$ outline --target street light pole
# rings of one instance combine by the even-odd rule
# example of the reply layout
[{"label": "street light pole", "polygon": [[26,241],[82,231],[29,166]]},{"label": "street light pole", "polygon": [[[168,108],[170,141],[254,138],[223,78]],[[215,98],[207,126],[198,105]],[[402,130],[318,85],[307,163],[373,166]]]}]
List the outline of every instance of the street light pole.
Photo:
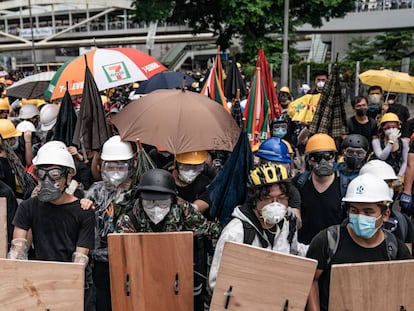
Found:
[{"label": "street light pole", "polygon": [[289,0],[285,0],[284,3],[284,20],[283,47],[282,57],[281,74],[281,87],[286,86],[288,86],[288,73],[289,61],[288,46],[289,24]]},{"label": "street light pole", "polygon": [[34,36],[33,23],[32,18],[31,1],[32,0],[28,0],[29,12],[30,23],[31,31],[32,50],[32,60],[34,68],[34,73],[37,73],[37,65],[35,49]]}]

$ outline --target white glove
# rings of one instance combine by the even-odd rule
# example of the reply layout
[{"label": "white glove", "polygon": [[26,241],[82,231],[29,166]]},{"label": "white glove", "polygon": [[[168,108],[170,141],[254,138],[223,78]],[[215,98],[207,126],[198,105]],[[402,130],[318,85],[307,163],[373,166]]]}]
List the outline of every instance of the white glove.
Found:
[{"label": "white glove", "polygon": [[27,240],[23,238],[17,238],[12,240],[10,250],[7,255],[7,259],[28,260],[28,252],[29,248]]},{"label": "white glove", "polygon": [[86,255],[79,252],[74,252],[72,255],[72,262],[77,263],[82,263],[84,266],[85,267],[87,266],[89,259]]},{"label": "white glove", "polygon": [[388,137],[388,141],[392,143],[396,143],[401,135],[400,130],[397,128],[393,128],[385,131],[385,133]]}]

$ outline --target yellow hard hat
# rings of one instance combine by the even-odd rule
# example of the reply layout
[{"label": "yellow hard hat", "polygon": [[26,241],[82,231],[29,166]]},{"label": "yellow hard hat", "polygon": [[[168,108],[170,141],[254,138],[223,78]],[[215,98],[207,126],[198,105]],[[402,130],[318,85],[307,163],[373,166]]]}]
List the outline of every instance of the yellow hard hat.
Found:
[{"label": "yellow hard hat", "polygon": [[10,106],[8,98],[0,98],[0,110],[8,110],[8,111],[10,110]]},{"label": "yellow hard hat", "polygon": [[22,132],[18,131],[10,120],[6,119],[0,119],[0,134],[3,139],[9,139],[7,138],[17,137],[22,135]]},{"label": "yellow hard hat", "polygon": [[286,86],[280,88],[280,92],[283,92],[291,94],[290,93],[290,89]]},{"label": "yellow hard hat", "polygon": [[108,97],[104,95],[101,95],[101,100],[103,105],[107,104],[108,102]]},{"label": "yellow hard hat", "polygon": [[139,87],[139,83],[135,82],[137,83],[133,83],[133,89],[137,89]]},{"label": "yellow hard hat", "polygon": [[390,112],[389,113],[385,113],[382,117],[380,122],[381,126],[383,123],[390,122],[398,122],[399,124],[401,123],[397,114]]},{"label": "yellow hard hat", "polygon": [[208,156],[208,152],[206,151],[196,151],[192,152],[189,152],[185,153],[177,154],[175,158],[177,162],[185,164],[193,164],[195,165],[204,163],[207,160]]},{"label": "yellow hard hat", "polygon": [[261,186],[268,185],[279,182],[289,179],[289,175],[287,169],[284,165],[280,164],[271,163],[267,163],[260,166],[250,171],[250,181],[253,185],[257,186]]},{"label": "yellow hard hat", "polygon": [[310,137],[306,145],[305,149],[305,153],[317,152],[322,151],[333,151],[337,152],[337,150],[335,142],[332,137],[327,134],[321,133],[317,133]]}]

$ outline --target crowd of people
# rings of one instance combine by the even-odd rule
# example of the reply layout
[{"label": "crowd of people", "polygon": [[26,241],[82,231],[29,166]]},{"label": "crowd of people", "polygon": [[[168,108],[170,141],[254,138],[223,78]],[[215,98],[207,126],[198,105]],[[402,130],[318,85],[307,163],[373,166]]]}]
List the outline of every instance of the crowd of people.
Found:
[{"label": "crowd of people", "polygon": [[[194,311],[204,311],[208,308],[215,285],[225,242],[232,241],[293,255],[312,258],[318,262],[307,305],[307,310],[328,310],[330,273],[332,264],[411,259],[414,239],[412,188],[414,180],[414,123],[406,106],[399,104],[397,94],[387,92],[378,86],[371,86],[365,96],[355,97],[351,102],[354,114],[347,119],[348,134],[337,140],[325,133],[310,135],[306,124],[292,121],[287,108],[293,99],[289,88],[285,86],[278,91],[282,114],[270,122],[269,137],[251,150],[254,156],[254,165],[248,174],[245,203],[233,207],[231,222],[223,223],[210,215],[211,195],[209,186],[229,160],[230,152],[209,150],[172,154],[159,146],[145,145],[143,151],[134,144],[121,139],[109,118],[128,104],[128,98],[135,94],[133,85],[115,92],[104,105],[113,134],[98,151],[79,152],[79,146],[65,144],[53,138],[60,105],[42,100],[23,101],[10,105],[6,92],[0,99],[0,195],[7,198],[9,246],[8,259],[28,259],[82,263],[85,267],[85,310],[111,310],[111,284],[107,236],[112,233],[192,231],[194,235]],[[140,164],[137,156],[139,152],[147,152],[155,167],[146,171],[138,181],[135,177]],[[315,86],[305,91],[309,94],[322,93],[328,72],[316,72]],[[20,176],[33,179],[32,187],[22,187]],[[74,98],[74,109],[81,103]]]}]

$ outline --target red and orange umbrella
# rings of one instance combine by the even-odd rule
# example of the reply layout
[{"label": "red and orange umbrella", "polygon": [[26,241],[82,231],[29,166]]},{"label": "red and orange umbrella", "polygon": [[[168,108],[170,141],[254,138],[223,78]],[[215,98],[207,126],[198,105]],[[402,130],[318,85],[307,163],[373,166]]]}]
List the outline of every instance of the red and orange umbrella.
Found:
[{"label": "red and orange umbrella", "polygon": [[[147,54],[136,49],[130,48],[99,48],[86,53],[87,62],[96,83],[99,91],[138,81],[146,80],[158,73],[167,70],[159,61]],[[85,56],[82,55],[65,63],[57,72],[52,79],[45,93],[45,97],[51,100],[64,97],[67,82],[70,95],[78,95],[82,94],[84,84],[85,68]]]}]

